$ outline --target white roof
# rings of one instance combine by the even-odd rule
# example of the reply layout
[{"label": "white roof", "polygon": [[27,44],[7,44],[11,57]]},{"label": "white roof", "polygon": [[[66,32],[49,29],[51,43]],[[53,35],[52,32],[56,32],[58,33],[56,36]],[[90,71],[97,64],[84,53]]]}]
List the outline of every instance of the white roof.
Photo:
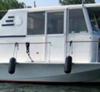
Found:
[{"label": "white roof", "polygon": [[[58,10],[71,9],[82,8],[82,4],[76,4],[78,5],[74,4],[76,5],[65,5],[53,6],[49,7],[51,6],[47,7],[38,7],[34,8],[33,6],[33,8],[29,8],[17,9],[12,9],[9,11],[17,11],[15,10],[22,11],[30,11],[28,12],[34,11],[32,12],[36,11],[34,12],[39,11],[51,11],[49,10],[54,11],[52,10],[56,11],[55,10],[57,11]],[[85,4],[86,7],[100,7],[100,3],[97,4],[97,3],[93,4]]]}]

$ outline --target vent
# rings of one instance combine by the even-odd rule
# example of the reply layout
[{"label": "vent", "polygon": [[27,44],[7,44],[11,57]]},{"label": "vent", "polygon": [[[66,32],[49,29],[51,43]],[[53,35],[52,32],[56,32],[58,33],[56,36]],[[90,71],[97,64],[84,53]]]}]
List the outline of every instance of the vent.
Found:
[{"label": "vent", "polygon": [[2,24],[2,26],[14,26],[14,24]]},{"label": "vent", "polygon": [[8,18],[14,18],[14,16],[8,16]]},{"label": "vent", "polygon": [[14,22],[14,20],[6,20],[6,22]]},{"label": "vent", "polygon": [[6,18],[4,25],[3,23],[2,26],[14,26],[15,25],[14,22],[14,18],[16,17],[12,16],[8,16],[7,20]]}]

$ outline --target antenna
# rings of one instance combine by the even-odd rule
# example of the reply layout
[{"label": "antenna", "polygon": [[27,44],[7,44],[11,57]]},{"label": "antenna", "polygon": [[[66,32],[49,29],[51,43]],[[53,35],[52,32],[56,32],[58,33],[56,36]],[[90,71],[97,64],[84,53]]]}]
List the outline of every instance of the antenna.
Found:
[{"label": "antenna", "polygon": [[85,0],[82,0],[82,4],[84,7]]},{"label": "antenna", "polygon": [[34,1],[34,7],[36,7],[36,1]]}]

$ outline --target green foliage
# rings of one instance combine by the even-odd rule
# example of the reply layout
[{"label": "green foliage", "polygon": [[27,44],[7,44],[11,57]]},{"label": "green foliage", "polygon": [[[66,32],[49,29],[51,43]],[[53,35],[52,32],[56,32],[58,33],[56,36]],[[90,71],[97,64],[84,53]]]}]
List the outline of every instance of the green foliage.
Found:
[{"label": "green foliage", "polygon": [[[82,2],[82,0],[59,0],[59,2],[63,5],[76,4],[81,4]],[[85,0],[85,3],[95,3],[95,0]]]},{"label": "green foliage", "polygon": [[0,0],[0,10],[5,10],[18,8],[22,8],[26,5],[24,3],[20,3],[16,0]]}]

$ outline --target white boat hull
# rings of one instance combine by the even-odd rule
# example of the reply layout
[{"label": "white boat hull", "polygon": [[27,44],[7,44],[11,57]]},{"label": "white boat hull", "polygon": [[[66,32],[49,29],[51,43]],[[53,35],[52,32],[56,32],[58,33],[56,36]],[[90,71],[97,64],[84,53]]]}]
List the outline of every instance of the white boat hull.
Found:
[{"label": "white boat hull", "polygon": [[26,63],[28,64],[24,63],[26,64],[16,64],[16,69],[14,74],[9,74],[8,71],[9,64],[0,64],[0,81],[15,82],[44,82],[42,83],[47,82],[56,82],[54,83],[58,82],[62,83],[73,82],[100,82],[100,81],[97,80],[100,80],[100,64],[74,64],[72,65],[72,69],[71,73],[66,74],[65,72],[64,74],[64,64],[38,64]]}]

